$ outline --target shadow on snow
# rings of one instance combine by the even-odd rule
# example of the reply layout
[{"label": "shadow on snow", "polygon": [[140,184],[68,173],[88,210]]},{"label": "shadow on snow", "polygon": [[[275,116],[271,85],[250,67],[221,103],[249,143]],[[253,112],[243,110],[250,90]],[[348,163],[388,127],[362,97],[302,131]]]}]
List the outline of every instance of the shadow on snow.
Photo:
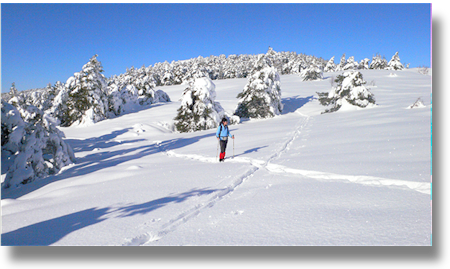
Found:
[{"label": "shadow on snow", "polygon": [[[145,214],[172,203],[180,203],[191,197],[211,194],[220,190],[206,189],[195,189],[187,192],[162,198],[136,205],[129,205],[117,208],[92,208],[84,210],[31,225],[9,232],[2,234],[2,246],[47,246],[56,243],[64,237],[71,233],[84,228],[101,222],[110,218],[120,218],[130,217],[139,214]],[[112,213],[120,213],[115,217],[114,216],[108,217],[107,215]]]},{"label": "shadow on snow", "polygon": [[[160,143],[134,147],[112,151],[104,151],[87,155],[81,158],[77,158],[76,164],[69,167],[63,171],[56,175],[52,175],[45,178],[35,180],[34,182],[15,188],[2,189],[2,198],[16,199],[24,195],[34,191],[44,186],[53,182],[66,179],[72,177],[86,175],[108,167],[112,167],[123,163],[165,151],[178,149],[189,145],[195,143],[204,138],[215,136],[215,132],[188,138],[179,138],[166,140]],[[140,139],[128,141],[116,142],[110,142],[104,140],[110,140],[127,131],[128,129],[116,131],[108,135],[97,138],[79,141],[80,140],[68,140],[69,144],[76,148],[76,152],[93,150],[95,148],[99,148],[106,149],[121,144],[131,143],[143,141],[145,139]]]},{"label": "shadow on snow", "polygon": [[314,99],[314,96],[310,96],[303,98],[298,97],[300,96],[297,96],[293,97],[282,98],[283,109],[282,113],[283,115],[286,114],[295,112],[295,111]]}]

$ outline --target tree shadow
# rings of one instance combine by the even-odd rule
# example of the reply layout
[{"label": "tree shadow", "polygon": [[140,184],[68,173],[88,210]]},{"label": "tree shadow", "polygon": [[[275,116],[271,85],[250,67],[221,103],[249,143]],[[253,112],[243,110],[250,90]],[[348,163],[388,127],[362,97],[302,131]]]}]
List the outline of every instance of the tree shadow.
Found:
[{"label": "tree shadow", "polygon": [[314,95],[303,98],[300,98],[298,95],[294,97],[290,97],[284,98],[282,99],[283,109],[282,113],[283,115],[286,114],[295,112],[295,111],[314,99]]},{"label": "tree shadow", "polygon": [[31,225],[9,232],[2,234],[1,243],[2,246],[47,246],[56,243],[64,237],[73,232],[101,222],[110,218],[116,218],[113,216],[108,217],[107,215],[113,213],[119,213],[118,218],[130,217],[139,214],[146,214],[157,209],[168,205],[172,203],[180,203],[191,197],[212,194],[220,189],[193,189],[193,190],[176,195],[169,196],[140,204],[123,206],[118,208],[92,208],[84,210]]},{"label": "tree shadow", "polygon": [[95,137],[83,140],[79,139],[67,139],[65,140],[72,148],[74,152],[91,151],[95,149],[103,149],[115,146],[120,144],[131,143],[142,141],[146,139],[139,139],[127,141],[118,141],[112,140],[117,137],[127,132],[133,128],[125,128],[125,129],[114,131],[112,133],[98,137]]},{"label": "tree shadow", "polygon": [[[215,132],[210,133],[189,138],[181,138],[171,139],[155,144],[155,143],[144,146],[138,146],[120,150],[96,152],[77,159],[76,164],[69,167],[63,171],[56,175],[52,175],[45,178],[39,179],[25,185],[15,188],[2,189],[2,198],[16,199],[20,197],[43,187],[46,185],[56,181],[64,180],[71,177],[86,175],[109,167],[116,166],[123,163],[165,151],[179,149],[197,142],[204,138],[215,136]],[[114,146],[99,140],[97,143],[103,143],[105,147]],[[90,145],[80,145],[81,148],[91,148]],[[131,143],[141,141],[140,139],[126,142]],[[103,137],[104,139],[113,137],[112,134]],[[98,140],[94,139],[91,142]]]}]

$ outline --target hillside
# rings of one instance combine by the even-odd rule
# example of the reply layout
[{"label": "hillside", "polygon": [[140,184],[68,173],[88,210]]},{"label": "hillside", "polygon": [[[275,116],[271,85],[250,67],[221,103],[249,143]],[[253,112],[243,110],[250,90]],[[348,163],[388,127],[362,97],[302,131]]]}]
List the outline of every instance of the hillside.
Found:
[{"label": "hillside", "polygon": [[[361,71],[376,100],[377,107],[364,109],[349,109],[327,114],[321,114],[326,108],[318,103],[316,92],[330,91],[330,79],[340,73],[324,73],[324,80],[304,82],[298,75],[281,75],[283,114],[270,119],[245,121],[230,128],[236,139],[228,143],[227,158],[223,164],[217,161],[217,143],[214,130],[178,134],[171,129],[185,85],[156,87],[168,93],[172,102],[151,105],[142,110],[98,122],[90,126],[60,127],[74,151],[77,163],[64,168],[56,175],[13,189],[2,190],[2,245],[431,245],[431,76],[419,74],[415,68],[401,71],[369,70]],[[236,97],[248,80],[244,78],[214,81],[218,101],[227,112],[232,113],[237,105]],[[425,108],[407,109],[420,97],[424,100]]]}]

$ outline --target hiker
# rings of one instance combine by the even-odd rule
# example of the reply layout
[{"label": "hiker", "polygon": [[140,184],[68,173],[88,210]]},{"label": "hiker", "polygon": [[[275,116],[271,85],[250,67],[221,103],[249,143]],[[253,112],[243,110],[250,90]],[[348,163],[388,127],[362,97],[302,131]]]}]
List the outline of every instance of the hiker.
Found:
[{"label": "hiker", "polygon": [[228,126],[228,122],[226,118],[224,117],[221,122],[216,133],[216,136],[220,144],[220,162],[224,162],[223,161],[225,157],[225,152],[228,140],[228,137],[230,137],[233,139],[234,139],[234,135],[232,136],[229,131]]}]

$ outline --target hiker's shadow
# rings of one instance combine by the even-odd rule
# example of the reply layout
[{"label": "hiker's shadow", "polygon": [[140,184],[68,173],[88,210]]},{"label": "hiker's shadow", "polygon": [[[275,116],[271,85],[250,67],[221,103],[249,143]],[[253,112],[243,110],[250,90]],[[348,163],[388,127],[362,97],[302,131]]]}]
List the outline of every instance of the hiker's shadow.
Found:
[{"label": "hiker's shadow", "polygon": [[235,155],[234,155],[235,157],[249,154],[255,152],[257,152],[261,149],[268,147],[267,144],[266,146],[258,147],[251,149],[249,149],[245,151],[242,153]]}]

